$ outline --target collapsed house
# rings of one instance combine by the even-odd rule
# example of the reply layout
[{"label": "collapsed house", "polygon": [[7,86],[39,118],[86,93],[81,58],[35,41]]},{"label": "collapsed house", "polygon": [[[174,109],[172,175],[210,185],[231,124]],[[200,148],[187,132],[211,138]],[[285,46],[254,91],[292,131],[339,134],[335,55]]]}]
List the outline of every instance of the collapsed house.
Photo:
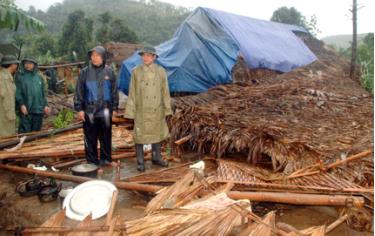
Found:
[{"label": "collapsed house", "polygon": [[[364,90],[358,81],[349,78],[347,71],[349,63],[321,46],[313,48],[319,56],[319,60],[309,65],[284,74],[272,76],[266,79],[259,78],[260,85],[246,84],[237,84],[221,85],[199,95],[173,99],[176,113],[171,121],[172,136],[175,141],[191,134],[189,143],[192,148],[202,153],[210,153],[219,157],[232,153],[242,153],[243,158],[253,164],[265,161],[271,163],[274,171],[283,171],[288,174],[301,167],[322,161],[333,161],[364,150],[373,149],[373,99],[370,93]],[[363,173],[370,180],[373,176],[370,170]]]},{"label": "collapsed house", "polygon": [[[240,55],[244,58],[248,67],[253,68],[260,68],[283,72],[288,72],[298,67],[306,65],[316,60],[315,56],[303,42],[293,32],[307,33],[305,29],[296,26],[255,19],[206,8],[197,8],[181,25],[177,30],[172,39],[156,47],[159,56],[157,62],[165,68],[168,75],[170,92],[191,92],[195,93],[202,92],[217,85],[230,83],[232,69]],[[123,62],[121,67],[119,88],[127,94],[132,69],[141,62],[140,56],[136,53]]]}]

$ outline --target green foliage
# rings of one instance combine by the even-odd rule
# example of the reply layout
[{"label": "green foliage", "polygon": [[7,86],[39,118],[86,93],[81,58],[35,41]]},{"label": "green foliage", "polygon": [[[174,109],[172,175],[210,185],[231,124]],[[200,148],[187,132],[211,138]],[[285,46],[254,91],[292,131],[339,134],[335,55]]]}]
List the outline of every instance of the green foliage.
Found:
[{"label": "green foliage", "polygon": [[27,30],[32,29],[39,30],[37,31],[42,31],[44,28],[44,24],[40,21],[26,14],[21,10],[16,7],[13,0],[1,0],[0,3],[0,29],[4,29],[5,28],[15,30],[17,30],[20,24],[24,25]]},{"label": "green foliage", "polygon": [[281,7],[274,11],[272,16],[270,20],[276,22],[295,25],[300,26],[304,28],[310,33],[315,36],[319,33],[320,33],[320,31],[317,27],[317,20],[316,15],[312,15],[309,20],[299,12],[296,8],[292,7],[289,8],[284,6],[285,7]]},{"label": "green foliage", "polygon": [[77,10],[70,14],[69,13],[68,19],[65,23],[63,27],[61,36],[59,40],[59,50],[62,55],[72,55],[70,59],[75,60],[75,53],[79,59],[85,59],[88,51],[91,45],[90,44],[92,40],[93,22],[91,19],[85,17],[85,13],[81,10]]},{"label": "green foliage", "polygon": [[369,91],[373,93],[374,91],[374,35],[373,33],[369,33],[364,39],[362,43],[358,46],[357,51],[357,60],[361,67],[361,81],[364,87]]},{"label": "green foliage", "polygon": [[74,112],[69,109],[64,108],[58,113],[56,117],[53,121],[53,124],[54,128],[64,128],[71,124],[74,118]]},{"label": "green foliage", "polygon": [[[368,33],[360,42],[357,48],[357,63],[361,69],[361,82],[364,88],[369,91],[373,93],[374,89],[374,39],[374,33]],[[335,47],[339,54],[343,55],[349,59],[351,58],[351,46],[347,48],[339,48]]]}]

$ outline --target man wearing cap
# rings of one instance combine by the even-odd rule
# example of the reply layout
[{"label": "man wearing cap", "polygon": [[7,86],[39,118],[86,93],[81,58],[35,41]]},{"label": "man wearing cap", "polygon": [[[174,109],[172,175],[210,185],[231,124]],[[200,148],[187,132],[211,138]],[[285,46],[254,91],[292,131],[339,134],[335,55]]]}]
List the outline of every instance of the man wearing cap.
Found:
[{"label": "man wearing cap", "polygon": [[[119,98],[118,94],[116,77],[111,67],[106,65],[106,51],[104,47],[100,46],[96,46],[87,53],[90,60],[89,65],[81,70],[78,78],[74,100],[74,107],[78,114],[79,119],[83,121],[85,152],[87,162],[96,165],[107,165],[112,164],[111,152],[112,136],[112,115],[115,115],[118,109]],[[100,159],[98,159],[98,152],[97,148],[98,138],[100,143]]]},{"label": "man wearing cap", "polygon": [[19,133],[25,133],[29,132],[40,131],[42,127],[43,119],[44,114],[49,115],[49,109],[48,104],[46,99],[45,88],[45,84],[43,78],[39,75],[38,64],[35,58],[31,57],[25,57],[21,62],[20,68],[16,76],[16,105],[19,112],[19,118],[20,118],[18,130]]},{"label": "man wearing cap", "polygon": [[152,163],[160,166],[167,167],[169,163],[161,159],[161,142],[169,136],[169,131],[166,121],[166,117],[172,114],[169,90],[166,71],[160,66],[154,63],[158,56],[154,47],[146,47],[138,53],[142,58],[143,64],[136,67],[132,72],[129,90],[129,94],[126,106],[125,118],[134,119],[134,139],[136,146],[136,153],[138,165],[137,169],[142,172],[145,171],[143,145],[146,144],[152,144]]},{"label": "man wearing cap", "polygon": [[0,127],[1,127],[0,132],[0,137],[14,135],[16,131],[16,122],[15,103],[15,99],[16,87],[14,82],[13,75],[17,70],[19,62],[14,55],[5,55],[1,61],[0,76]]}]

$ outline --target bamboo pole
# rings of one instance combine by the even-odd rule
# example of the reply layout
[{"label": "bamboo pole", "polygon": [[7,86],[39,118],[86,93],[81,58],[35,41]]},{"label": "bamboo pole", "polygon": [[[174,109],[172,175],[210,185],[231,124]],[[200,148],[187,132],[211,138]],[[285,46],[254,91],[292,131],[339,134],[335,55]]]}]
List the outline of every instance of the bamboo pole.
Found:
[{"label": "bamboo pole", "polygon": [[[86,177],[69,175],[65,174],[57,173],[49,171],[43,171],[27,168],[15,166],[0,164],[0,169],[8,170],[8,171],[21,173],[28,174],[34,174],[45,177],[52,177],[57,179],[70,181],[80,183],[92,180],[97,180],[95,179]],[[160,186],[142,184],[125,182],[123,181],[116,181],[112,183],[118,187],[118,188],[137,191],[146,192],[153,192],[153,193],[158,191],[163,188]]]},{"label": "bamboo pole", "polygon": [[60,163],[53,166],[54,168],[59,169],[65,168],[73,166],[77,164],[79,164],[87,160],[83,159],[76,159],[78,160],[73,160],[65,162]]},{"label": "bamboo pole", "polygon": [[118,222],[119,216],[116,216],[109,224],[109,229],[106,235],[107,236],[112,236],[114,232],[114,229],[116,225],[117,220]]},{"label": "bamboo pole", "polygon": [[[342,164],[356,160],[367,156],[374,152],[371,150],[367,150],[362,152],[351,156],[343,160],[337,161],[326,166],[324,169],[326,171],[330,169],[334,168]],[[321,170],[309,171],[310,172],[301,173],[301,170],[297,170],[297,171],[286,177],[286,179],[296,178],[301,177],[318,174],[322,171]],[[319,164],[315,164],[308,167],[302,169],[313,168],[320,166]]]},{"label": "bamboo pole", "polygon": [[114,212],[116,203],[117,201],[118,195],[118,191],[114,191],[112,197],[110,208],[107,214],[106,223],[107,226],[110,226],[112,221],[112,217]]},{"label": "bamboo pole", "polygon": [[333,168],[334,168],[342,164],[359,159],[367,156],[374,152],[371,150],[367,150],[362,152],[351,156],[343,160],[337,161],[331,164],[326,167],[327,170]]},{"label": "bamboo pole", "polygon": [[346,214],[344,215],[339,218],[334,222],[331,224],[326,228],[326,232],[324,233],[328,233],[334,229],[348,219],[348,215]]},{"label": "bamboo pole", "polygon": [[136,157],[136,153],[134,152],[123,152],[125,153],[117,154],[113,155],[112,158],[114,160],[122,159],[125,158],[129,158]]},{"label": "bamboo pole", "polygon": [[76,66],[80,65],[84,65],[86,62],[84,61],[80,61],[82,62],[77,62],[64,64],[54,65],[41,65],[37,67],[40,69],[56,68],[67,67]]},{"label": "bamboo pole", "polygon": [[333,195],[309,194],[289,193],[267,192],[249,192],[231,191],[227,193],[229,197],[236,200],[239,199],[248,199],[252,201],[261,202],[272,202],[289,204],[298,205],[310,205],[341,206],[345,206],[350,203],[357,207],[364,207],[364,198],[362,197],[351,196]]},{"label": "bamboo pole", "polygon": [[[32,141],[38,139],[46,137],[64,132],[69,131],[80,128],[82,127],[82,123],[78,123],[65,128],[57,129],[46,131],[44,131],[27,136],[24,142],[24,143]],[[0,150],[12,146],[16,145],[19,143],[19,139],[18,138],[15,140],[11,140],[6,142],[0,143]]]},{"label": "bamboo pole", "polygon": [[325,191],[334,192],[361,193],[374,193],[374,189],[372,188],[343,188],[337,187],[339,188],[326,187],[303,185],[284,184],[270,183],[245,182],[243,181],[235,181],[217,180],[217,182],[224,183],[232,183],[245,185],[252,186],[268,188],[273,188],[272,192],[275,188],[283,190],[301,190],[305,189],[306,190]]},{"label": "bamboo pole", "polygon": [[182,138],[174,142],[176,145],[180,145],[185,143],[191,139],[192,137],[192,135],[188,135],[188,136]]},{"label": "bamboo pole", "polygon": [[299,230],[292,226],[288,224],[281,222],[280,222],[276,224],[277,228],[278,228],[286,232],[291,233],[293,234],[287,234],[291,236],[294,234],[297,236],[305,236],[305,234],[301,233]]},{"label": "bamboo pole", "polygon": [[[79,226],[77,227],[33,227],[26,228],[22,231],[22,235],[26,235],[48,233],[54,233],[65,234],[73,232],[106,232],[110,230],[110,226]],[[117,225],[113,227],[117,232],[117,230],[122,231],[127,229],[126,225]],[[14,231],[14,229],[7,229],[7,231]]]}]

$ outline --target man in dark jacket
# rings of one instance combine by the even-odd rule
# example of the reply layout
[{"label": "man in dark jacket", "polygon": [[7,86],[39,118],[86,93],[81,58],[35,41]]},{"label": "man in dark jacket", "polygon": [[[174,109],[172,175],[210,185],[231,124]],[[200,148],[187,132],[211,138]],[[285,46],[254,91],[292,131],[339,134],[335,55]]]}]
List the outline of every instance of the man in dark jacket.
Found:
[{"label": "man in dark jacket", "polygon": [[41,130],[42,126],[43,118],[43,113],[47,114],[49,113],[49,109],[45,94],[45,86],[43,78],[39,75],[38,70],[38,64],[36,60],[31,57],[27,57],[21,61],[20,69],[16,76],[16,104],[19,109],[20,113],[19,115],[20,119],[19,124],[19,133],[24,133],[37,131]]},{"label": "man in dark jacket", "polygon": [[[88,55],[91,60],[89,65],[82,70],[78,78],[74,100],[74,106],[78,114],[79,119],[83,121],[84,138],[86,158],[89,163],[100,165],[112,164],[111,152],[112,134],[112,115],[115,115],[118,109],[119,98],[118,94],[116,77],[112,69],[105,64],[106,56],[106,50],[101,46],[97,46],[89,51]],[[100,161],[98,157],[97,143],[99,138],[100,144]]]}]

